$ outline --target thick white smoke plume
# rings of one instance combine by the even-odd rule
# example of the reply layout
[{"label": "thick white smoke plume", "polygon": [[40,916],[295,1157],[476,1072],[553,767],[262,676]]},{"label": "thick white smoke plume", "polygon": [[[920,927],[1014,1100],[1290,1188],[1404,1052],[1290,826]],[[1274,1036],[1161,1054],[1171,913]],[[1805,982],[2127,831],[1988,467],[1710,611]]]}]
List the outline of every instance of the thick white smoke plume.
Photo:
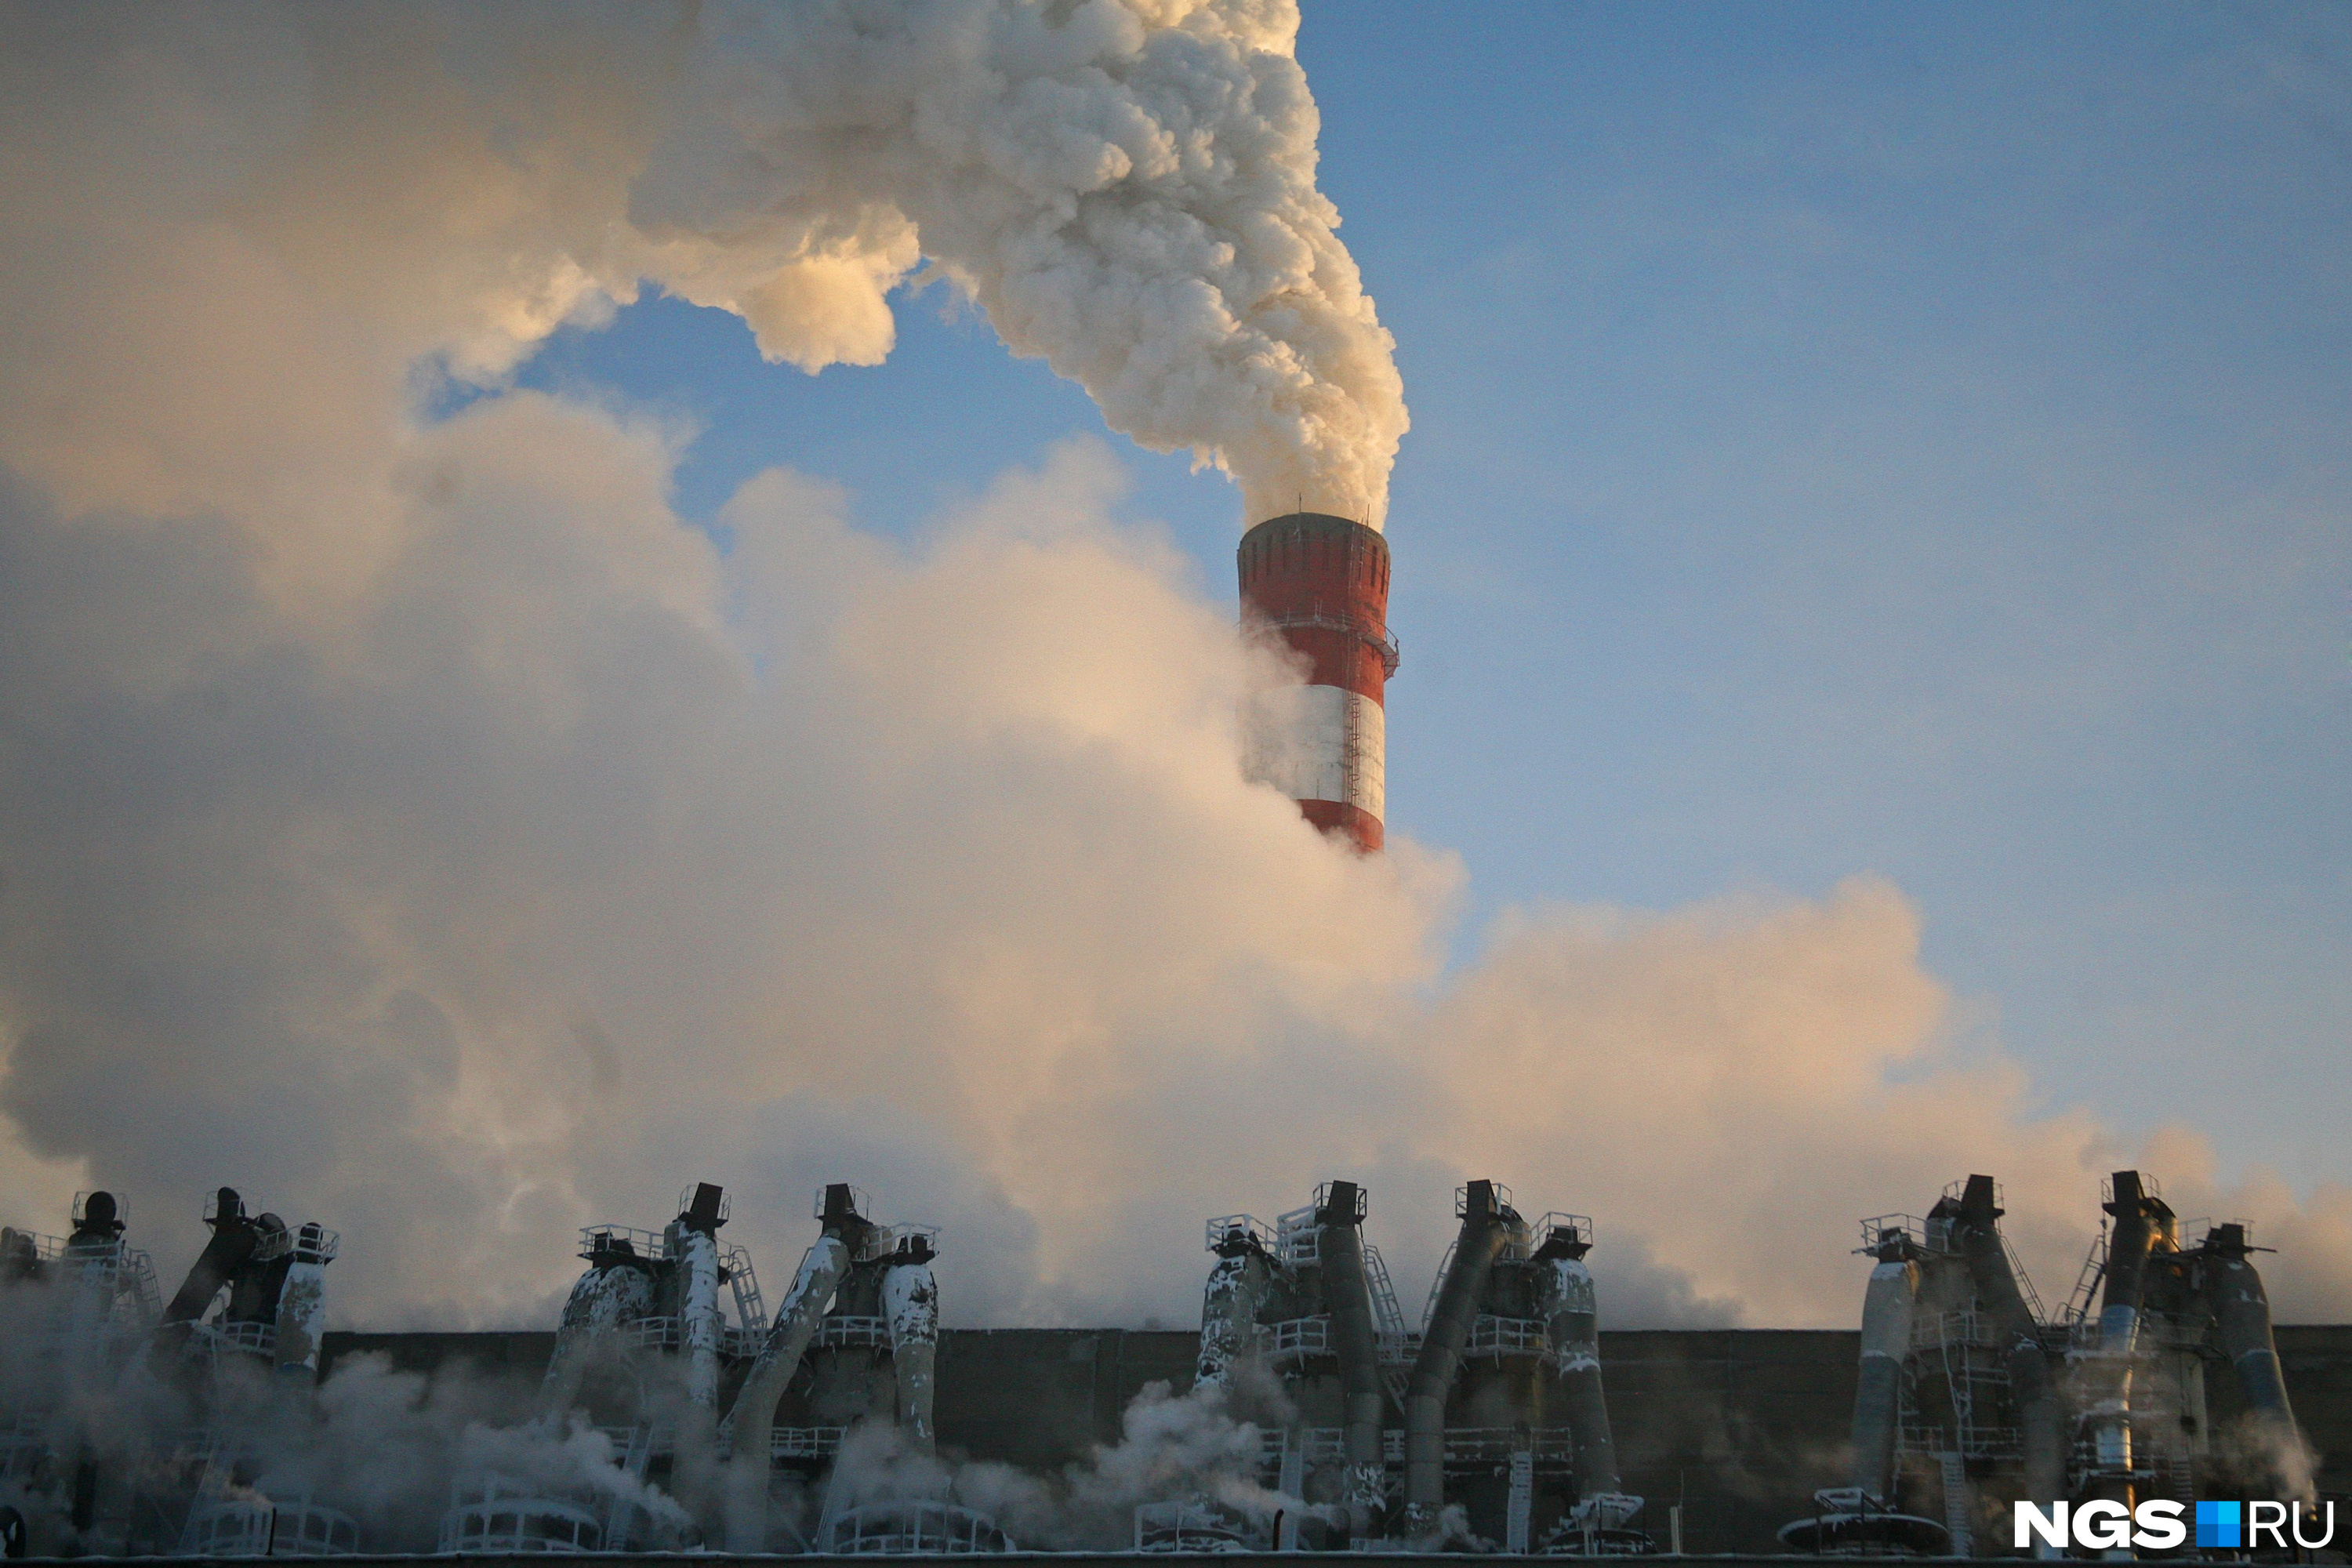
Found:
[{"label": "thick white smoke plume", "polygon": [[[1086,386],[1113,427],[1158,450],[1188,449],[1237,477],[1252,520],[1307,504],[1379,523],[1405,415],[1391,347],[1315,182],[1318,115],[1294,54],[1296,7],[1269,0],[835,1],[827,4],[404,8],[395,16],[302,9],[160,19],[138,10],[16,15],[11,174],[20,216],[83,190],[74,171],[96,153],[144,212],[189,225],[173,255],[120,248],[106,263],[148,277],[151,304],[184,279],[240,272],[247,315],[205,321],[118,320],[113,330],[183,347],[191,334],[240,334],[266,356],[293,315],[323,310],[321,353],[439,354],[461,376],[496,377],[561,321],[594,318],[648,285],[743,316],[767,355],[807,369],[881,363],[895,341],[888,293],[924,261],[973,298],[1007,344]],[[11,457],[38,461],[92,438],[157,500],[249,473],[235,453],[142,448],[128,429],[96,437],[45,426],[12,432]],[[122,213],[86,213],[83,233],[40,246],[18,283],[47,284],[90,263],[77,242],[124,241]],[[182,362],[143,367],[146,388],[202,395]],[[389,337],[340,342],[331,316],[355,308]],[[92,125],[72,110],[117,94],[128,121]],[[207,421],[270,421],[281,409],[215,409]],[[65,368],[43,353],[15,370],[47,377]],[[68,122],[100,147],[61,146]],[[196,123],[157,126],[177,108]],[[87,342],[68,352],[97,368]]]},{"label": "thick white smoke plume", "polygon": [[[583,1221],[660,1224],[689,1181],[727,1184],[740,1239],[777,1275],[807,1242],[806,1194],[845,1179],[946,1231],[940,1271],[950,1322],[1195,1321],[1202,1215],[1290,1206],[1319,1178],[1357,1177],[1407,1296],[1429,1277],[1464,1176],[1511,1183],[1522,1207],[1594,1213],[1609,1321],[1851,1322],[1853,1215],[1921,1206],[1970,1169],[2007,1180],[2013,1231],[2044,1282],[2073,1278],[2104,1170],[2137,1158],[2167,1177],[2177,1208],[2255,1218],[2284,1316],[2352,1309],[2352,1193],[2220,1186],[2191,1134],[2120,1150],[2088,1113],[2045,1114],[1991,1044],[1957,1030],[1900,892],[1864,878],[1815,900],[1731,900],[1669,915],[1538,909],[1506,921],[1463,973],[1441,973],[1459,867],[1408,842],[1369,862],[1328,845],[1236,767],[1233,716],[1250,656],[1157,533],[1115,521],[1116,465],[1084,440],[1003,481],[908,550],[860,530],[837,489],[781,469],[753,479],[724,510],[727,552],[670,507],[677,432],[626,412],[499,387],[550,331],[655,285],[740,310],[772,352],[816,366],[887,349],[887,287],[927,255],[970,290],[1018,350],[1048,353],[1144,440],[1218,449],[1258,500],[1373,513],[1402,415],[1381,336],[1311,184],[1314,125],[1283,5],[837,5],[748,9],[16,7],[0,16],[0,855],[1,1218],[56,1230],[76,1186],[122,1189],[169,1282],[196,1249],[198,1195],[218,1183],[343,1232],[330,1292],[339,1323],[552,1322]],[[425,418],[436,375],[484,388],[459,415]]]}]

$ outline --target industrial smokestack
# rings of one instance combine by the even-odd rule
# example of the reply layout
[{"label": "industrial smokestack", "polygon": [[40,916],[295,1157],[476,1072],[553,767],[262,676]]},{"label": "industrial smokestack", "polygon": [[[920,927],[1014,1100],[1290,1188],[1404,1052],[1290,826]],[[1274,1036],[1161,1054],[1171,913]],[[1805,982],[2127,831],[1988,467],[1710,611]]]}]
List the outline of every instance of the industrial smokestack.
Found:
[{"label": "industrial smokestack", "polygon": [[1385,746],[1384,686],[1398,666],[1398,648],[1386,626],[1391,552],[1381,533],[1344,517],[1301,511],[1263,521],[1246,532],[1236,552],[1244,629],[1274,633],[1307,665],[1303,681],[1254,693],[1244,718],[1244,772],[1254,780],[1274,784],[1298,802],[1306,818],[1323,831],[1343,835],[1366,853],[1383,847]]}]

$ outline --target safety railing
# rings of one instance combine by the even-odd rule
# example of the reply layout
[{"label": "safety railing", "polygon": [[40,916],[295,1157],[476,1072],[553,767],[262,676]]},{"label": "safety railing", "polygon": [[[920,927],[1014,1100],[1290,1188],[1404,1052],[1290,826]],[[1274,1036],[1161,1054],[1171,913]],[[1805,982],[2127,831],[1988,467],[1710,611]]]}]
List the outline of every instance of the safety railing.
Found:
[{"label": "safety railing", "polygon": [[1276,1363],[1332,1353],[1331,1321],[1328,1314],[1276,1321],[1261,1327],[1261,1350],[1267,1361]]},{"label": "safety railing", "polygon": [[1480,1314],[1473,1321],[1464,1351],[1465,1356],[1491,1356],[1498,1359],[1524,1357],[1551,1359],[1552,1352],[1542,1320]]},{"label": "safety railing", "polygon": [[1228,1246],[1239,1244],[1253,1246],[1270,1254],[1275,1250],[1276,1237],[1274,1231],[1263,1222],[1247,1213],[1211,1217],[1205,1224],[1205,1249],[1214,1253]]},{"label": "safety railing", "polygon": [[827,1459],[839,1452],[846,1428],[842,1426],[780,1426],[772,1427],[771,1435],[771,1455],[775,1459]]},{"label": "safety railing", "polygon": [[887,1348],[891,1343],[888,1321],[885,1318],[833,1314],[821,1320],[810,1342],[812,1348]]}]

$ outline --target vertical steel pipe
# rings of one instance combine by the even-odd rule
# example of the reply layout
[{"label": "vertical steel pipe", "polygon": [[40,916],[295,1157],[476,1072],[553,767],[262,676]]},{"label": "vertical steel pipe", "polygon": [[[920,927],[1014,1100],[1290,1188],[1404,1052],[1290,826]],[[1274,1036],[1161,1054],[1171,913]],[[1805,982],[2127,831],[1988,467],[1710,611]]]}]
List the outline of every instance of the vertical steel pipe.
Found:
[{"label": "vertical steel pipe", "polygon": [[1537,1309],[1546,1324],[1547,1343],[1554,1355],[1556,1384],[1574,1450],[1579,1500],[1621,1495],[1621,1481],[1598,1351],[1597,1299],[1592,1276],[1584,1259],[1591,1245],[1590,1237],[1570,1230],[1557,1230],[1545,1239],[1536,1257]]},{"label": "vertical steel pipe", "polygon": [[1318,1247],[1323,1289],[1343,1392],[1344,1454],[1347,1469],[1344,1501],[1349,1510],[1351,1539],[1366,1537],[1383,1491],[1382,1424],[1386,1397],[1379,1365],[1379,1349],[1373,1306],[1360,1227],[1361,1191],[1353,1182],[1331,1182],[1318,1218],[1320,1227]]},{"label": "vertical steel pipe", "polygon": [[2248,1257],[2252,1249],[2242,1223],[2217,1226],[2205,1242],[2207,1292],[2211,1301],[2222,1352],[2235,1373],[2257,1431],[2274,1456],[2282,1482],[2293,1494],[2308,1500],[2312,1481],[2311,1466],[2283,1378],[2264,1285]]},{"label": "vertical steel pipe", "polygon": [[1468,1183],[1460,1229],[1452,1260],[1441,1285],[1408,1385],[1404,1404],[1406,1428],[1406,1504],[1412,1509],[1433,1511],[1443,1506],[1444,1409],[1487,1278],[1508,1232],[1491,1181]]},{"label": "vertical steel pipe", "polygon": [[918,1235],[898,1251],[881,1280],[881,1303],[891,1341],[899,1428],[907,1447],[926,1455],[934,1450],[934,1383],[939,1320],[939,1300],[936,1278],[929,1265],[932,1254],[925,1238]]},{"label": "vertical steel pipe", "polygon": [[[2160,1205],[2145,1192],[2137,1171],[2118,1171],[2112,1174],[2112,1200],[2104,1206],[2113,1219],[2103,1285],[2098,1342],[2092,1368],[2091,1391],[2085,1412],[2093,1442],[2094,1497],[2116,1502],[2128,1511],[2137,1500],[2132,1477],[2136,1466],[2131,1419],[2140,1316],[2150,1254],[2158,1236],[2156,1220]],[[2127,1547],[2102,1553],[2113,1559],[2131,1556]]]},{"label": "vertical steel pipe", "polygon": [[1874,1255],[1877,1259],[1867,1284],[1862,1322],[1856,1399],[1853,1418],[1851,1485],[1864,1495],[1866,1508],[1884,1511],[1893,1500],[1899,1402],[1903,1368],[1909,1352],[1920,1278],[1914,1244],[1903,1230],[1890,1228],[1880,1233]]},{"label": "vertical steel pipe", "polygon": [[725,1535],[729,1552],[766,1552],[774,1414],[827,1307],[873,1227],[853,1209],[850,1188],[836,1184],[826,1190],[821,1237],[803,1258],[769,1334],[740,1390],[728,1420],[732,1436],[725,1500]]},{"label": "vertical steel pipe", "polygon": [[1236,1231],[1218,1245],[1217,1259],[1204,1286],[1202,1328],[1194,1383],[1196,1387],[1230,1386],[1237,1369],[1258,1355],[1258,1315],[1275,1282],[1272,1264],[1252,1237]]},{"label": "vertical steel pipe", "polygon": [[283,1279],[276,1307],[277,1331],[275,1359],[278,1372],[295,1379],[316,1380],[326,1313],[326,1265],[333,1258],[327,1232],[316,1222],[307,1222],[296,1233],[291,1258]]},{"label": "vertical steel pipe", "polygon": [[1996,1332],[2008,1346],[2006,1360],[2020,1432],[2025,1496],[2045,1507],[2066,1498],[2065,1434],[2056,1380],[2040,1337],[2040,1327],[2025,1301],[1999,1229],[1994,1179],[1987,1174],[1969,1176],[1959,1207],[1958,1236],[1976,1292],[1991,1317]]}]

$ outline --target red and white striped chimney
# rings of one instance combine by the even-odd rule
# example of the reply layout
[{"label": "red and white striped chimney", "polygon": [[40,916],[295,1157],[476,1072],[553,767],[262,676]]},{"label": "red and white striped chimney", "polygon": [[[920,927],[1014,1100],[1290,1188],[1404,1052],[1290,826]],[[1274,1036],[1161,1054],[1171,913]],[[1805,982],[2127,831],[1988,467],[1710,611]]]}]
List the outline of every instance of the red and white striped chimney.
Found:
[{"label": "red and white striped chimney", "polygon": [[1297,801],[1306,818],[1326,832],[1343,834],[1365,853],[1381,849],[1384,835],[1384,686],[1398,665],[1398,649],[1385,625],[1391,552],[1381,533],[1344,517],[1302,511],[1263,521],[1246,532],[1236,552],[1244,631],[1274,632],[1307,664],[1303,682],[1255,693],[1244,717],[1244,771],[1255,780],[1274,784]]}]

